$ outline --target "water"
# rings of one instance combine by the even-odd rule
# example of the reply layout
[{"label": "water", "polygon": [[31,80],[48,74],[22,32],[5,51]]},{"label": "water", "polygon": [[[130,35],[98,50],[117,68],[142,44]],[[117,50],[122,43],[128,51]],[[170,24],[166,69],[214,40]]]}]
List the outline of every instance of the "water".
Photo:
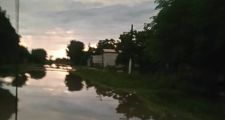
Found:
[{"label": "water", "polygon": [[[138,99],[136,95],[132,93],[126,93],[118,91],[110,90],[102,88],[82,79],[82,78],[62,69],[54,69],[46,68],[48,69],[36,70],[34,69],[26,73],[20,74],[16,76],[5,76],[1,78],[0,89],[0,120],[15,120],[15,114],[17,113],[18,120],[150,120],[152,117],[145,106],[142,101]],[[15,88],[16,84],[18,87],[18,113],[16,112],[15,105]],[[15,79],[17,79],[19,83],[15,84]]]}]

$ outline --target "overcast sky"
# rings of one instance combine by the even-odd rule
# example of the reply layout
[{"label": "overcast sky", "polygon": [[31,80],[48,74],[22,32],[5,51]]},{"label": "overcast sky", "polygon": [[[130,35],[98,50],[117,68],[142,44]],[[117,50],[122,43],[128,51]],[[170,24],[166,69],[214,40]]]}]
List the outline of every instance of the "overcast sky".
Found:
[{"label": "overcast sky", "polygon": [[[53,55],[55,57],[63,57],[66,55],[65,52],[66,47],[69,43],[70,40],[78,40],[83,42],[87,45],[89,43],[94,46],[98,41],[103,39],[110,38],[118,39],[119,35],[125,31],[129,31],[131,24],[134,24],[134,28],[138,30],[142,30],[144,23],[150,21],[150,17],[156,14],[154,9],[155,7],[154,0],[20,0],[20,32],[18,32],[22,35],[21,44],[26,45],[29,49],[38,48],[43,48],[47,50],[49,55]],[[13,24],[15,24],[15,0],[0,0],[0,4],[7,12]]]}]

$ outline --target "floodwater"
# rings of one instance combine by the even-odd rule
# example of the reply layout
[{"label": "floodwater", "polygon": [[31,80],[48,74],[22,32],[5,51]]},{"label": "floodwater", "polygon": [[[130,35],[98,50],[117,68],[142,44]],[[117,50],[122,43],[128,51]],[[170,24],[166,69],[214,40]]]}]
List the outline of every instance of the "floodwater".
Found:
[{"label": "floodwater", "polygon": [[[0,78],[0,120],[66,120],[153,120],[153,117],[149,114],[148,110],[141,100],[138,99],[135,94],[131,93],[126,93],[102,88],[82,79],[81,77],[75,75],[64,69],[42,68],[44,69],[34,69],[27,72],[19,74],[15,76],[4,76]],[[16,97],[16,85],[18,88],[18,97]],[[16,101],[19,101],[17,106]]]}]

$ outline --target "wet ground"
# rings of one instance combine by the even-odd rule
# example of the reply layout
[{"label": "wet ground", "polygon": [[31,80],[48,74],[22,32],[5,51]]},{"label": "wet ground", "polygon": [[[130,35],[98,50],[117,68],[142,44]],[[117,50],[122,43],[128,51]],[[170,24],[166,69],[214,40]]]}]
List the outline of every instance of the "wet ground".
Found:
[{"label": "wet ground", "polygon": [[[80,77],[70,73],[68,69],[60,68],[45,68],[41,69],[32,69],[29,71],[13,76],[4,76],[0,78],[0,120],[15,120],[16,118],[19,120],[153,120],[153,117],[149,114],[148,110],[141,100],[139,100],[135,94],[131,93],[126,93],[102,88],[98,86],[94,85],[89,82],[84,80]],[[16,85],[18,88],[18,99],[16,96]],[[17,107],[16,101],[18,101],[18,105]]]}]

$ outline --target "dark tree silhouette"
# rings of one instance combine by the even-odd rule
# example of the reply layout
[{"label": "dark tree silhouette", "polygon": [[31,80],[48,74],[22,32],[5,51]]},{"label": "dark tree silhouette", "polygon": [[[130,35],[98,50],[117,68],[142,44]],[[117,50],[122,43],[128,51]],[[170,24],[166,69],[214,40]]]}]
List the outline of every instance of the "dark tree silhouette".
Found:
[{"label": "dark tree silhouette", "polygon": [[28,71],[26,72],[31,75],[30,76],[30,77],[37,80],[44,78],[46,75],[46,69],[43,67],[41,67],[39,68],[35,70],[36,69]]},{"label": "dark tree silhouette", "polygon": [[20,87],[21,87],[25,85],[27,80],[28,80],[26,75],[23,73],[22,74],[18,74],[16,75],[14,80],[13,80],[11,84],[13,85],[11,86]]},{"label": "dark tree silhouette", "polygon": [[129,60],[130,58],[134,59],[136,54],[136,50],[135,52],[136,46],[134,36],[134,32],[136,33],[136,31],[134,31],[133,30],[129,32],[126,32],[120,35],[120,43],[119,41],[117,49],[121,51],[121,52],[118,57],[116,62],[117,64],[128,65]]},{"label": "dark tree silhouette", "polygon": [[195,88],[204,87],[206,91],[212,92],[213,94],[217,94],[221,92],[221,91],[225,92],[225,77],[224,73],[225,59],[225,38],[224,34],[225,30],[224,23],[225,1],[217,0],[174,0],[155,0],[159,4],[157,8],[159,11],[158,15],[154,17],[151,28],[152,34],[153,37],[149,37],[149,41],[147,46],[147,50],[150,55],[150,57],[159,62],[164,69],[167,69],[171,72],[177,72],[181,71],[186,74],[191,73],[185,78],[180,79],[188,79],[188,82],[192,82],[192,85],[196,85]]},{"label": "dark tree silhouette", "polygon": [[19,51],[18,62],[21,63],[27,63],[29,59],[30,55],[30,54],[27,48],[23,46],[21,46],[19,47]]},{"label": "dark tree silhouette", "polygon": [[31,62],[39,64],[45,64],[46,62],[47,52],[43,49],[34,49],[31,51],[31,55],[30,58]]},{"label": "dark tree silhouette", "polygon": [[65,83],[68,88],[69,91],[78,91],[82,90],[83,86],[84,86],[82,82],[83,81],[82,78],[72,73],[70,73],[66,76],[65,81]]},{"label": "dark tree silhouette", "polygon": [[67,56],[70,57],[71,62],[76,65],[85,65],[87,61],[86,59],[87,59],[85,52],[83,51],[84,49],[84,43],[83,43],[79,41],[74,40],[70,41],[70,43],[67,47]]},{"label": "dark tree silhouette", "polygon": [[19,40],[20,36],[17,34],[15,30],[11,24],[9,20],[6,16],[6,12],[4,11],[0,8],[0,42],[1,40],[0,49],[0,64],[9,64],[16,63],[18,62],[19,48]]},{"label": "dark tree silhouette", "polygon": [[2,89],[0,86],[0,107],[1,105],[0,110],[0,119],[3,120],[9,120],[12,114],[13,114],[17,111],[15,111],[15,105],[17,104],[15,104],[17,100],[15,96],[10,93],[9,90]]},{"label": "dark tree silhouette", "polygon": [[145,50],[146,48],[146,43],[148,36],[146,31],[137,31],[132,29],[130,32],[126,32],[120,35],[120,41],[117,45],[117,50],[120,51],[116,61],[117,64],[121,64],[127,66],[129,62],[130,59],[132,59],[133,63],[133,65],[137,65],[139,66],[138,69],[143,72],[151,70],[150,69],[150,60],[148,55]]}]

